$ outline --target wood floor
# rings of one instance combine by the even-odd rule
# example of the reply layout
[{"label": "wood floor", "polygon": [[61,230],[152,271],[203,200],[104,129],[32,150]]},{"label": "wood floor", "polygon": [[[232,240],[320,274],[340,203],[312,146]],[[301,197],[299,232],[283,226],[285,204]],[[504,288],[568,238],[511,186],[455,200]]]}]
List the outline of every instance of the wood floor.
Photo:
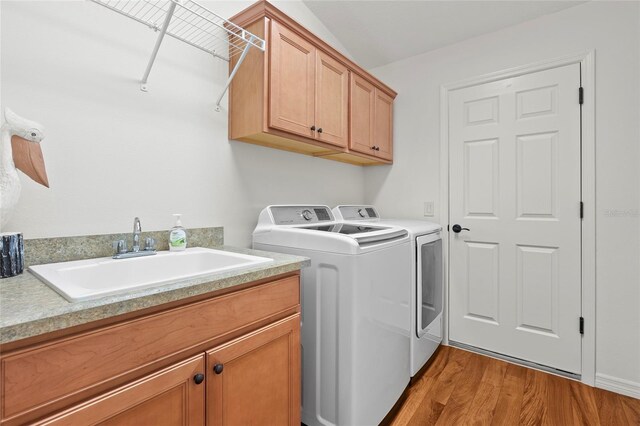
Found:
[{"label": "wood floor", "polygon": [[442,346],[437,352],[429,365],[414,381],[406,392],[406,399],[390,422],[392,426],[417,425],[556,425],[560,426],[571,425],[640,425],[640,400],[591,387],[578,382],[455,348]]}]

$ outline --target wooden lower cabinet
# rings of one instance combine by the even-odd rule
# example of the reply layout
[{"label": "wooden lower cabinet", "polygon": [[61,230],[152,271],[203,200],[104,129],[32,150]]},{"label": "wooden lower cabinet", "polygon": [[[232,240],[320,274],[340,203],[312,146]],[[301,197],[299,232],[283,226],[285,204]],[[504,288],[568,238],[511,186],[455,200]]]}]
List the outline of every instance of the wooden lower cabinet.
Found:
[{"label": "wooden lower cabinet", "polygon": [[72,426],[89,424],[112,425],[204,425],[205,417],[205,407],[204,356],[202,355],[176,364],[122,387],[65,411],[53,417],[36,423],[38,425]]},{"label": "wooden lower cabinet", "polygon": [[8,351],[0,347],[0,426],[31,424],[56,425],[223,425],[238,426],[249,424],[300,425],[300,312],[299,273],[248,284],[239,290],[203,298],[123,320],[114,319],[111,325],[99,325],[79,333],[71,330],[34,343],[25,340]]},{"label": "wooden lower cabinet", "polygon": [[248,334],[197,356],[171,366],[71,408],[34,424],[53,426],[95,424],[114,426],[163,425],[203,425],[214,426],[273,425],[300,426],[300,316],[298,314]]},{"label": "wooden lower cabinet", "polygon": [[299,332],[300,316],[296,315],[290,318],[207,352],[207,426],[266,425],[300,425],[300,341]]}]

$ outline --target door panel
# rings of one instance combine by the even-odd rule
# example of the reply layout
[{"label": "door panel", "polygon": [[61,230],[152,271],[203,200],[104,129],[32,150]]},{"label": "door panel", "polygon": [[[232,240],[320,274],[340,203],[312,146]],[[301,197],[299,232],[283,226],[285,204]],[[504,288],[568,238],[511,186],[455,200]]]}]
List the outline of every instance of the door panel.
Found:
[{"label": "door panel", "polygon": [[498,139],[493,139],[468,141],[464,143],[464,173],[465,185],[464,202],[465,216],[488,217],[496,217],[498,209],[499,191],[499,172]]},{"label": "door panel", "polygon": [[470,319],[499,325],[499,303],[498,299],[499,291],[499,244],[480,242],[472,242],[466,241],[466,251],[468,270],[471,272],[467,280],[467,312],[466,316]]},{"label": "door panel", "polygon": [[471,229],[458,233],[450,232],[450,336],[451,340],[575,373],[581,373],[581,340],[578,327],[581,310],[581,220],[579,216],[580,190],[580,110],[577,95],[580,79],[579,65],[575,64],[452,91],[449,98],[450,170],[450,222]]},{"label": "door panel", "polygon": [[315,60],[316,50],[313,45],[292,31],[274,21],[271,21],[270,70],[270,85],[269,126],[278,129],[313,138],[315,137],[315,132],[310,129],[314,123],[315,73]]},{"label": "door panel", "polygon": [[322,52],[317,50],[316,65],[316,75],[317,79],[316,96],[315,122],[317,128],[316,139],[342,147],[347,147],[348,129],[348,106],[349,72],[345,66]]},{"label": "door panel", "polygon": [[557,131],[539,134],[518,136],[516,140],[517,160],[517,218],[541,218],[556,219],[558,176],[557,163],[558,135]]},{"label": "door panel", "polygon": [[519,245],[517,249],[517,281],[518,293],[517,326],[520,330],[548,333],[557,338],[558,316],[558,299],[557,295],[558,277],[558,247],[540,247]]}]

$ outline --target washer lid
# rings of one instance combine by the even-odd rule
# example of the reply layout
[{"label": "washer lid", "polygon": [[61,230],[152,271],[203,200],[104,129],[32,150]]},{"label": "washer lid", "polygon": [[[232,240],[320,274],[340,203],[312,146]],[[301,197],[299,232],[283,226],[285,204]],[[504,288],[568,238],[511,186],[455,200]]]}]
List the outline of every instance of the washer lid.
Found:
[{"label": "washer lid", "polygon": [[298,229],[302,229],[311,231],[326,232],[338,234],[347,235],[357,241],[359,245],[368,244],[400,238],[407,236],[408,232],[403,229],[395,229],[390,227],[378,226],[371,226],[363,224],[337,223],[333,224],[295,227]]}]

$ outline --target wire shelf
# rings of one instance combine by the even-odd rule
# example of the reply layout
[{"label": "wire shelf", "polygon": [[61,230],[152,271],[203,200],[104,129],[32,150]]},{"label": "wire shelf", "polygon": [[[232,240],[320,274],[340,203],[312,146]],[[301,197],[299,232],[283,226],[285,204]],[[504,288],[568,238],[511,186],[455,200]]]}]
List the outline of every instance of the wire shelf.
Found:
[{"label": "wire shelf", "polygon": [[156,43],[142,81],[141,90],[147,91],[147,80],[164,36],[167,35],[226,61],[229,61],[236,56],[240,56],[231,72],[225,88],[216,103],[218,111],[221,100],[237,70],[251,47],[265,51],[265,41],[192,0],[89,0],[109,9],[144,25],[159,33]]},{"label": "wire shelf", "polygon": [[166,0],[162,1],[144,0],[91,0],[91,1],[145,25],[155,31],[160,31],[173,3],[176,7],[166,31],[168,35],[219,58],[229,61],[233,56],[240,55],[248,43],[264,52],[265,46],[265,41],[240,27],[230,22],[192,0]]}]

